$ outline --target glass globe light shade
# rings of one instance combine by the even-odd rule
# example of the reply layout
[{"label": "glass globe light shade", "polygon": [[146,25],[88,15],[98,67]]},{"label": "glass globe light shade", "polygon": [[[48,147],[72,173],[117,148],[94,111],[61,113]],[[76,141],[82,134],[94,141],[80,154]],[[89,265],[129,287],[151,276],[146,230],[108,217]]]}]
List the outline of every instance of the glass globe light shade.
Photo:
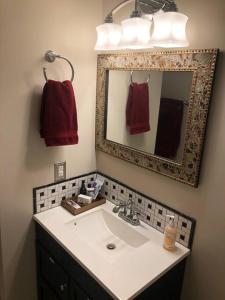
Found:
[{"label": "glass globe light shade", "polygon": [[154,46],[171,48],[176,47],[187,47],[189,44],[186,35],[186,24],[188,20],[188,17],[180,13],[174,12],[166,12],[162,14],[158,14],[154,15],[153,19],[154,25],[154,29],[151,41],[153,45]]},{"label": "glass globe light shade", "polygon": [[97,50],[119,50],[118,45],[120,41],[121,37],[121,25],[116,24],[112,23],[105,23],[96,27],[97,35],[97,41],[94,49]]},{"label": "glass globe light shade", "polygon": [[149,48],[150,34],[150,30],[152,22],[143,18],[137,17],[133,17],[135,18],[130,18],[125,20],[121,22],[122,26],[122,35],[120,45],[122,49],[140,49]]}]

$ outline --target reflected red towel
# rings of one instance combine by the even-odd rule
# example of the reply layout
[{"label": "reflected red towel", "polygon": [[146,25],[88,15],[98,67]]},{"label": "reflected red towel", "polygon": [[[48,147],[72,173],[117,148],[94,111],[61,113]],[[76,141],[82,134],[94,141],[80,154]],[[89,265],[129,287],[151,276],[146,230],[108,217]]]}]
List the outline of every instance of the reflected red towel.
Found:
[{"label": "reflected red towel", "polygon": [[139,83],[134,83],[130,85],[128,98],[126,110],[126,123],[129,129],[129,131],[131,135],[144,133],[150,130],[149,111],[149,98],[148,83],[144,83],[138,84]]},{"label": "reflected red towel", "polygon": [[78,135],[77,130],[78,130],[76,106],[74,93],[72,85],[69,80],[62,82],[48,80],[45,85],[43,91],[41,109],[41,128],[40,133],[41,137],[45,139],[46,146],[59,146],[77,144],[78,142]]}]

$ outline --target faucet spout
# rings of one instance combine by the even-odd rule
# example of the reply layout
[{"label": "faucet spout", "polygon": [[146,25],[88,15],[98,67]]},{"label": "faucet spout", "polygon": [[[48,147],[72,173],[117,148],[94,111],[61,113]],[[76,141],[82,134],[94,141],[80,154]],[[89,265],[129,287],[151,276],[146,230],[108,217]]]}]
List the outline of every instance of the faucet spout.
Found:
[{"label": "faucet spout", "polygon": [[136,226],[140,225],[140,221],[138,217],[138,212],[135,208],[134,201],[131,199],[130,198],[128,202],[122,201],[118,202],[120,203],[114,207],[112,211],[119,214],[117,215],[125,221],[135,226]]}]

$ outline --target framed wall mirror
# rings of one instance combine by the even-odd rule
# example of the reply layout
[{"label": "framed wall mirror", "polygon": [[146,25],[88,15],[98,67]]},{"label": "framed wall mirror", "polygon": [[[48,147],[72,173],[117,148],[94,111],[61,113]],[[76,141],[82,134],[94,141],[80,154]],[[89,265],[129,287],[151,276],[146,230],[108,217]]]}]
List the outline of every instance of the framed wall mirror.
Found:
[{"label": "framed wall mirror", "polygon": [[187,50],[164,52],[142,52],[136,53],[106,54],[98,55],[97,78],[96,134],[96,148],[118,158],[126,160],[139,166],[162,174],[197,188],[208,111],[218,49],[207,49],[205,50]]}]

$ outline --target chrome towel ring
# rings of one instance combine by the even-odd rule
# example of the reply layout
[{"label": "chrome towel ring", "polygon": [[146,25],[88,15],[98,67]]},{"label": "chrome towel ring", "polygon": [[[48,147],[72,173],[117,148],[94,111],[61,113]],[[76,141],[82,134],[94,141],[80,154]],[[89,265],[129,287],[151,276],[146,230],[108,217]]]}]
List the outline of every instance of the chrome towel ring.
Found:
[{"label": "chrome towel ring", "polygon": [[[54,54],[53,51],[50,50],[45,53],[45,57],[46,61],[50,62],[50,63],[54,62],[56,58],[59,58],[65,60],[70,65],[72,73],[71,82],[74,80],[74,69],[72,63],[66,58],[60,55]],[[46,67],[43,67],[43,73],[46,81],[48,81],[48,79],[46,71]]]}]

